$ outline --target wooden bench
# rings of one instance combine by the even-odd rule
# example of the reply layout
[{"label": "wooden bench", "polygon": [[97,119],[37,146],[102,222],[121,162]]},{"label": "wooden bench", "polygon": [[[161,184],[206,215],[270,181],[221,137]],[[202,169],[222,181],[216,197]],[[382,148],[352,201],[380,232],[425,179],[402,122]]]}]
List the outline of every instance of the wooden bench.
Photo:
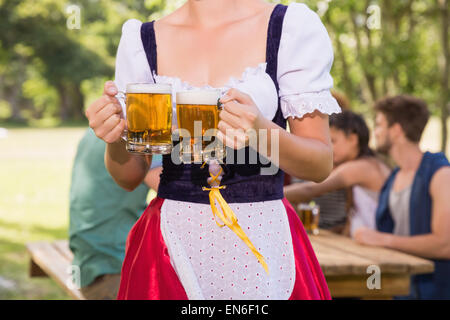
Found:
[{"label": "wooden bench", "polygon": [[50,277],[74,299],[79,300],[85,300],[85,299],[80,290],[71,282],[72,276],[72,263],[73,255],[68,246],[68,241],[64,240],[59,240],[51,243],[43,241],[37,242],[27,243],[26,248],[30,255],[30,266],[29,273],[30,277]]}]

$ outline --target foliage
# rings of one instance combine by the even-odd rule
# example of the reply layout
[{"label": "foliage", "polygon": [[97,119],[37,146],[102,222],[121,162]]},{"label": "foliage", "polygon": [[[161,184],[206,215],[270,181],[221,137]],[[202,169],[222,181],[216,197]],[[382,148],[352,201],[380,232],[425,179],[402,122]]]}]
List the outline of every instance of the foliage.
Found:
[{"label": "foliage", "polygon": [[[84,105],[100,94],[103,81],[114,76],[114,60],[123,22],[128,19],[135,18],[146,21],[164,16],[183,4],[186,0],[73,0],[80,10],[80,29],[68,29],[68,22],[71,18],[68,2],[60,0],[9,0],[0,2],[0,27],[8,32],[0,32],[0,118],[7,118],[15,120],[54,117],[62,119],[82,119]],[[343,92],[350,98],[354,109],[369,115],[374,101],[384,96],[402,93],[411,94],[424,98],[429,104],[433,113],[444,118],[448,117],[448,101],[450,97],[448,86],[449,69],[448,44],[448,0],[304,0],[306,4],[320,15],[329,32],[335,51],[335,62],[332,72],[336,90]],[[271,1],[286,4],[293,2],[289,0]]]},{"label": "foliage", "polygon": [[[57,117],[63,120],[82,118],[86,95],[92,94],[82,90],[86,81],[92,83],[86,87],[92,88],[93,83],[98,84],[97,79],[112,78],[114,71],[114,60],[123,22],[131,17],[146,20],[153,13],[161,11],[166,5],[165,0],[139,1],[100,0],[96,1],[82,0],[75,2],[80,10],[80,29],[69,29],[69,23],[72,14],[67,2],[59,0],[36,1],[32,0],[11,0],[0,2],[0,28],[9,31],[0,33],[0,104],[2,108],[0,115],[5,115],[14,120],[27,120],[45,117]],[[10,107],[9,111],[3,110]]]},{"label": "foliage", "polygon": [[[409,94],[424,98],[433,113],[441,116],[442,133],[442,149],[445,149],[447,133],[446,120],[450,112],[449,73],[449,8],[448,0],[399,0],[395,1],[385,0],[308,0],[303,2],[319,13],[331,37],[335,53],[335,62],[332,72],[336,89],[346,94],[352,102],[352,108],[370,116],[375,101],[387,95]],[[294,1],[280,1],[286,4]]]}]

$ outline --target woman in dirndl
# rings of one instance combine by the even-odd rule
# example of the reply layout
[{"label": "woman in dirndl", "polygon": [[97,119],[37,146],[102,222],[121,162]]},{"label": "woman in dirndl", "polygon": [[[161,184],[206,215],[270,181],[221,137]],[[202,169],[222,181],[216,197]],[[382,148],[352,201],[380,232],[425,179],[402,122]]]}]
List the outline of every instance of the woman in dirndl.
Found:
[{"label": "woman in dirndl", "polygon": [[[151,163],[151,156],[144,157],[127,153],[120,137],[125,126],[119,102],[112,96],[130,83],[156,83],[171,84],[174,98],[177,92],[189,90],[220,89],[223,94],[217,138],[227,146],[227,154],[244,150],[248,156],[251,152],[247,131],[266,132],[268,144],[258,149],[259,156],[256,162],[235,163],[230,161],[186,164],[174,163],[169,155],[163,156],[163,169],[157,194],[129,233],[118,299],[331,299],[328,287],[307,235],[293,207],[283,196],[284,172],[305,180],[320,182],[328,176],[332,168],[332,148],[329,134],[328,115],[341,112],[339,106],[330,93],[333,83],[330,71],[333,61],[333,52],[329,36],[318,15],[303,4],[273,5],[261,0],[187,0],[183,6],[159,20],[143,23],[134,19],[124,22],[116,59],[115,86],[110,84],[103,97],[92,104],[86,112],[91,126],[99,137],[108,143],[104,162],[116,182],[125,189],[132,190],[141,183]],[[173,101],[174,124],[176,120],[175,100]]]}]

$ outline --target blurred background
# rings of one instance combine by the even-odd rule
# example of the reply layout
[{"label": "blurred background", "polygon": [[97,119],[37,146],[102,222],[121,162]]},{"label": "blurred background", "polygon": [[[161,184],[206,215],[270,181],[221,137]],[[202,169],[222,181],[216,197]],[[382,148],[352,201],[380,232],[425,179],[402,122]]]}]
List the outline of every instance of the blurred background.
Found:
[{"label": "blurred background", "polygon": [[[83,111],[95,99],[101,95],[105,80],[113,79],[115,56],[123,22],[132,17],[146,22],[158,18],[182,5],[185,1],[166,0],[75,0],[70,2],[59,0],[0,0],[0,123],[0,299],[66,299],[67,295],[51,280],[28,278],[29,257],[24,246],[28,241],[62,239],[67,239],[69,198],[71,171],[77,145],[87,126]],[[422,150],[443,151],[449,156],[450,144],[448,131],[450,106],[449,80],[450,66],[449,39],[449,0],[337,0],[315,1],[303,1],[320,15],[328,30],[334,46],[335,60],[332,72],[335,82],[335,90],[347,97],[353,110],[364,115],[369,125],[373,124],[373,102],[384,96],[404,93],[423,98],[429,105],[432,115],[421,141]],[[271,1],[287,4],[293,1]]]}]

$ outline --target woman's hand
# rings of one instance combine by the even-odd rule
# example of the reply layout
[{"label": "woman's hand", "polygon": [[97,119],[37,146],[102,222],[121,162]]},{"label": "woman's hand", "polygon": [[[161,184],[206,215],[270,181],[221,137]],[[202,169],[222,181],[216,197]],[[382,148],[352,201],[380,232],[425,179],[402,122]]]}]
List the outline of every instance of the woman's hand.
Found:
[{"label": "woman's hand", "polygon": [[260,128],[263,117],[257,106],[249,95],[242,92],[237,89],[232,88],[219,100],[223,104],[223,108],[219,114],[220,120],[218,124],[218,130],[217,137],[223,144],[235,149],[239,149],[248,145],[249,141],[249,132],[254,130],[256,134],[258,133]]},{"label": "woman's hand", "polygon": [[126,120],[123,118],[122,109],[119,102],[115,97],[118,91],[115,85],[112,81],[108,81],[105,83],[103,95],[89,106],[85,114],[89,121],[89,125],[94,131],[97,137],[103,140],[107,143],[113,143],[119,140],[126,126]]}]

